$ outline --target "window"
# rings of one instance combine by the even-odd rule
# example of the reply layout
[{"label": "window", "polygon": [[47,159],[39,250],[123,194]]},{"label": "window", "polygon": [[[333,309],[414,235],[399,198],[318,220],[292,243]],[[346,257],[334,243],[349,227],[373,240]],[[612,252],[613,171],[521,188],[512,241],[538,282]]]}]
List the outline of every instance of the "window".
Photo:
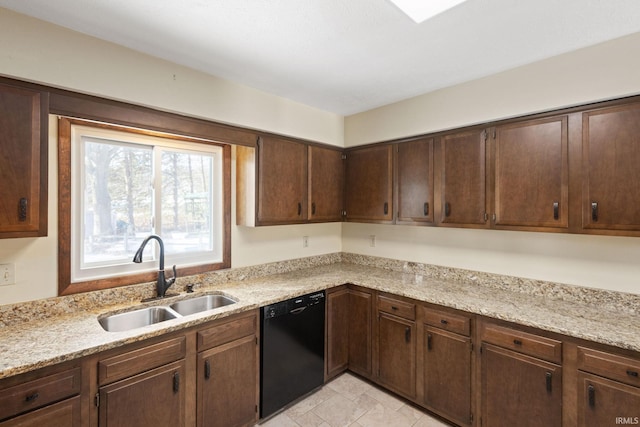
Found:
[{"label": "window", "polygon": [[62,256],[60,278],[68,286],[64,293],[95,289],[154,280],[158,267],[158,245],[152,241],[145,249],[142,264],[133,263],[132,259],[142,240],[151,234],[158,234],[163,238],[165,250],[165,269],[177,264],[179,275],[192,274],[229,266],[228,186],[229,147],[196,139],[67,119],[59,119],[60,170],[69,162],[70,177],[65,187],[64,174],[60,174],[60,220],[61,249],[68,243],[68,259]]}]

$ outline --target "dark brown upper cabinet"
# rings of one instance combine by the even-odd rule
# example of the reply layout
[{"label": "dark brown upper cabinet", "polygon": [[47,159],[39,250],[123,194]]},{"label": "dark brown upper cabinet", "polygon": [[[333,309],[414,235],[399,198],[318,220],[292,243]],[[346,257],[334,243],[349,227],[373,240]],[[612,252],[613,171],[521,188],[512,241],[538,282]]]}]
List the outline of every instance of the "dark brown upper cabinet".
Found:
[{"label": "dark brown upper cabinet", "polygon": [[344,162],[341,149],[335,148],[327,148],[287,139],[272,137],[261,137],[255,147],[237,146],[236,151],[236,221],[238,225],[256,226],[338,221],[342,220],[344,179]]},{"label": "dark brown upper cabinet", "polygon": [[0,84],[0,180],[2,184],[0,190],[0,238],[36,237],[47,235],[48,166],[48,93],[6,84]]},{"label": "dark brown upper cabinet", "polygon": [[499,126],[492,131],[493,136],[495,190],[492,220],[496,228],[527,227],[558,229],[562,230],[568,228],[568,155],[567,116],[563,116],[539,120],[520,122]]},{"label": "dark brown upper cabinet", "polygon": [[434,224],[434,201],[433,138],[427,138],[396,144],[397,159],[395,168],[397,176],[396,182],[397,210],[396,222],[412,224]]},{"label": "dark brown upper cabinet", "polygon": [[391,223],[393,218],[393,146],[389,144],[383,144],[363,148],[351,149],[346,152],[346,221]]},{"label": "dark brown upper cabinet", "polygon": [[629,104],[585,112],[582,116],[582,226],[588,230],[606,230],[618,232],[613,234],[621,234],[625,231],[640,231],[640,103]]},{"label": "dark brown upper cabinet", "polygon": [[490,224],[487,213],[487,163],[486,150],[487,130],[480,129],[446,135],[440,138],[438,146],[439,151],[437,155],[439,184],[437,187],[440,193],[435,213],[439,223],[445,225],[464,227],[487,228]]},{"label": "dark brown upper cabinet", "polygon": [[309,220],[315,222],[329,222],[342,220],[342,212],[344,208],[344,199],[343,195],[344,187],[344,163],[342,151],[340,150],[315,146],[308,146],[308,183],[309,205],[307,208]]}]

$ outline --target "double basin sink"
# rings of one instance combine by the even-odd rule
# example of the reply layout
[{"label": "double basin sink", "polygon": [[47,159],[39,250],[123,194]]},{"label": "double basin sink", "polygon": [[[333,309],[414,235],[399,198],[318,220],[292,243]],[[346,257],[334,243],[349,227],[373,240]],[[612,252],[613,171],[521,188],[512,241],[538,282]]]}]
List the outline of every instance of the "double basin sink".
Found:
[{"label": "double basin sink", "polygon": [[132,310],[127,312],[100,317],[98,321],[104,330],[110,332],[120,332],[138,328],[189,315],[212,310],[235,303],[236,301],[227,296],[219,294],[210,294],[197,297],[180,300],[166,306],[155,306]]}]

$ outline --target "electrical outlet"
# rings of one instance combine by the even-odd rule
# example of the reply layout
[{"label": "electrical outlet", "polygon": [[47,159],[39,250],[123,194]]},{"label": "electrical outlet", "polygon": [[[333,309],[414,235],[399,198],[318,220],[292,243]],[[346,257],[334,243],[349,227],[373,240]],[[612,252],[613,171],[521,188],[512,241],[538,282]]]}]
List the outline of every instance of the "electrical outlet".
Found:
[{"label": "electrical outlet", "polygon": [[9,264],[0,264],[0,286],[11,285],[15,284],[15,265],[11,263]]},{"label": "electrical outlet", "polygon": [[369,238],[369,246],[371,247],[375,247],[376,245],[376,236],[374,235],[370,235]]},{"label": "electrical outlet", "polygon": [[309,246],[309,237],[307,236],[303,236],[303,248],[305,248]]}]

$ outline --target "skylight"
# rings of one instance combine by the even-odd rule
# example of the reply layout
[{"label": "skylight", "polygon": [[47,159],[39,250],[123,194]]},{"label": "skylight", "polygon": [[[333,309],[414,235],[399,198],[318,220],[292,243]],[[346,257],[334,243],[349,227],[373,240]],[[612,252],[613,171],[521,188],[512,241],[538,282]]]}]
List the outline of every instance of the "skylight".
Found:
[{"label": "skylight", "polygon": [[467,0],[389,0],[418,24],[424,21],[458,5]]}]

